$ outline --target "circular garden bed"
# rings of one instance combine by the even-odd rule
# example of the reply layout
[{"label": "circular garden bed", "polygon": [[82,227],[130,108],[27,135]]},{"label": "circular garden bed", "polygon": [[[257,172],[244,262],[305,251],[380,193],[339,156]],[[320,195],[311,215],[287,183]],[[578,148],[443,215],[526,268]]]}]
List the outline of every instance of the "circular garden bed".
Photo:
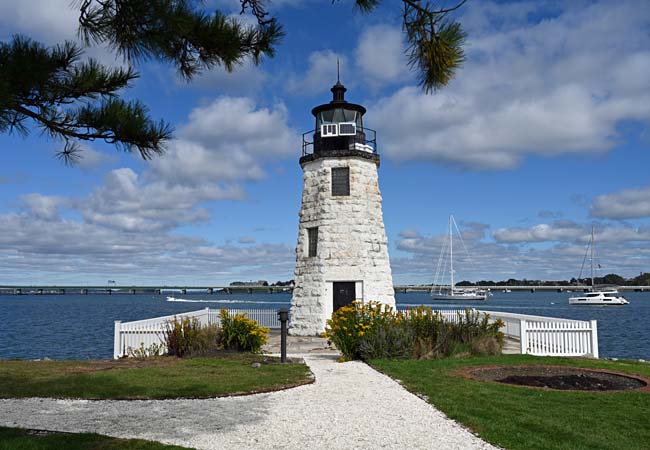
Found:
[{"label": "circular garden bed", "polygon": [[604,370],[573,367],[538,365],[515,365],[507,366],[471,367],[461,372],[470,378],[482,381],[488,381],[521,386],[562,390],[587,391],[603,391],[650,390],[650,380],[643,377]]}]

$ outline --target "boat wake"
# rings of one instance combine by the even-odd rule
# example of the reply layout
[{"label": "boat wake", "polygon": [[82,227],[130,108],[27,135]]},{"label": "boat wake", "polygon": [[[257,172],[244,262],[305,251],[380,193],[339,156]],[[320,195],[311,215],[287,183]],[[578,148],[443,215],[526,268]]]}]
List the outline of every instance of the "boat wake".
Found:
[{"label": "boat wake", "polygon": [[235,304],[285,304],[288,302],[259,301],[255,301],[238,299],[217,299],[213,300],[193,299],[187,299],[171,297],[167,297],[167,302],[176,302],[199,303],[212,303]]}]

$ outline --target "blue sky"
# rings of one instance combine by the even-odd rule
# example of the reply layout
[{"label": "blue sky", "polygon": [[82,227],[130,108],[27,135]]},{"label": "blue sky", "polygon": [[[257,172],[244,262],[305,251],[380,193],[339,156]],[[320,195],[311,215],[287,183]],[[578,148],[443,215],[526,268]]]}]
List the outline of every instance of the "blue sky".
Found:
[{"label": "blue sky", "polygon": [[[168,283],[221,284],[235,280],[292,279],[302,184],[300,134],[313,128],[312,106],[330,101],[338,57],[348,100],[367,106],[365,125],[377,130],[381,157],[380,184],[394,280],[398,283],[431,283],[450,212],[455,214],[471,256],[459,255],[457,279],[565,279],[577,276],[593,224],[596,228],[597,258],[602,274],[616,272],[629,277],[650,269],[650,9],[647,1],[468,2],[456,16],[468,32],[467,61],[449,86],[431,95],[424,95],[406,64],[400,22],[400,2],[385,2],[374,14],[362,15],[348,2],[281,0],[268,7],[284,25],[287,35],[274,57],[257,66],[245,62],[230,75],[219,68],[186,84],[169,66],[151,61],[137,66],[142,76],[125,95],[145,101],[154,117],[167,119],[177,130],[165,156],[146,162],[99,142],[87,144],[80,167],[64,167],[52,155],[61,146],[33,131],[32,136],[0,135],[0,283],[104,283],[109,279],[126,284]],[[76,13],[66,0],[1,1],[0,6],[0,39],[19,32],[51,45],[75,37]],[[206,7],[237,14],[239,1],[206,2]],[[121,64],[104,48],[90,48],[87,53],[108,64]]]}]

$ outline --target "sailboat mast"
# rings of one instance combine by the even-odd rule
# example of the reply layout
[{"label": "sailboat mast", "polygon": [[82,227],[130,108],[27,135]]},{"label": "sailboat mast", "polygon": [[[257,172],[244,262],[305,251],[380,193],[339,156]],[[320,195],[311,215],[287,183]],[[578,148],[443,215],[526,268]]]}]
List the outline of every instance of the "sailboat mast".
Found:
[{"label": "sailboat mast", "polygon": [[453,238],[452,227],[453,215],[450,215],[449,222],[449,227],[450,249],[450,266],[451,282],[450,289],[452,296],[454,293],[454,279],[453,256]]},{"label": "sailboat mast", "polygon": [[590,256],[591,262],[591,281],[592,291],[594,288],[594,243],[595,245],[594,238],[594,228],[596,228],[592,225],[591,246],[591,258]]}]

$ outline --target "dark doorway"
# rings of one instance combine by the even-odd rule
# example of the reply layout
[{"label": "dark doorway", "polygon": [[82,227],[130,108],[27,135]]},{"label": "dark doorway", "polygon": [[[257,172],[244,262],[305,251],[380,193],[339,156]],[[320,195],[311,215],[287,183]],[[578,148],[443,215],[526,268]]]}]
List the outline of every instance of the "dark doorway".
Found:
[{"label": "dark doorway", "polygon": [[341,307],[351,304],[356,298],[355,291],[355,282],[333,282],[333,311],[337,310]]}]

